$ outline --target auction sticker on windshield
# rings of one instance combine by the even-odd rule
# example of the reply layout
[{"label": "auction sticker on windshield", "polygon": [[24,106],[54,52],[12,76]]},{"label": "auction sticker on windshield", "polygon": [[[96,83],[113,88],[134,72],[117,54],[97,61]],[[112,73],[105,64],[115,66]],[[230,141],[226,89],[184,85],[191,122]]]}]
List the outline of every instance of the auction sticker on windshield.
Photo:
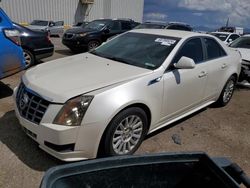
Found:
[{"label": "auction sticker on windshield", "polygon": [[154,41],[157,42],[161,43],[161,45],[171,46],[172,45],[176,43],[176,40],[164,38],[158,38]]}]

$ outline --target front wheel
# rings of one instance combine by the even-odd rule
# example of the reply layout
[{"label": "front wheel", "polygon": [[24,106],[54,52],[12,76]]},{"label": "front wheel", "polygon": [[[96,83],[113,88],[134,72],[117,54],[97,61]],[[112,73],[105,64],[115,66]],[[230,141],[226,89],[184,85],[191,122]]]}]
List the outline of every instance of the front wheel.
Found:
[{"label": "front wheel", "polygon": [[109,125],[108,129],[107,129],[104,141],[104,151],[105,156],[115,156],[133,154],[138,148],[142,142],[146,134],[147,130],[147,123],[148,125],[146,113],[140,108],[134,107],[125,110],[120,113],[113,119]]},{"label": "front wheel", "polygon": [[232,98],[236,83],[236,78],[235,76],[231,76],[226,83],[221,93],[219,98],[216,103],[217,105],[222,106],[226,106],[229,102],[231,99]]},{"label": "front wheel", "polygon": [[88,45],[88,51],[90,51],[98,47],[99,45],[100,47],[100,42],[96,40],[93,40],[89,42]]}]

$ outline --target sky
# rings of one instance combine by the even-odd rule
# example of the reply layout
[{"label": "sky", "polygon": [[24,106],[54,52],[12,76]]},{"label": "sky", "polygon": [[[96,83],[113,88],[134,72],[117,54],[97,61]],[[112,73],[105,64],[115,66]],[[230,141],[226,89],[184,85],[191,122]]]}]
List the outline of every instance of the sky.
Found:
[{"label": "sky", "polygon": [[227,20],[229,17],[229,26],[237,26],[246,28],[250,28],[250,0],[145,0],[144,9],[144,21],[175,21],[188,23],[194,27],[201,26],[211,28],[218,28],[226,25]]}]

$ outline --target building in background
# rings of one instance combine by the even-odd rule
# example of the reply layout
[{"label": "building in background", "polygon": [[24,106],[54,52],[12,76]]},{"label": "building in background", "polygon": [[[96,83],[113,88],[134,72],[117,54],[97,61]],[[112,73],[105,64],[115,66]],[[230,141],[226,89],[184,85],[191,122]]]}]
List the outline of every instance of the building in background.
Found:
[{"label": "building in background", "polygon": [[95,19],[102,18],[130,18],[141,23],[143,16],[144,0],[2,0],[0,3],[0,7],[4,9],[13,21],[20,23],[28,23],[34,20],[48,20],[59,21],[63,20],[65,24],[70,25],[77,22],[86,21],[91,21]]}]

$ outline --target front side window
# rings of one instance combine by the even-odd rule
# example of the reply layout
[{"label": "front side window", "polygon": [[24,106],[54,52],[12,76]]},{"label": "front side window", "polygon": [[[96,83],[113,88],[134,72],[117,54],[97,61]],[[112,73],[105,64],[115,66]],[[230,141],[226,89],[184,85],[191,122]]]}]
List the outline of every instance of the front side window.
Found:
[{"label": "front side window", "polygon": [[231,43],[230,47],[235,48],[243,48],[250,49],[250,37],[241,37],[237,39],[232,43]]},{"label": "front side window", "polygon": [[83,28],[86,28],[84,29],[98,30],[98,31],[104,28],[106,24],[107,24],[111,21],[103,20],[96,20],[91,22]]},{"label": "front side window", "polygon": [[171,37],[158,35],[148,34],[136,33],[130,32],[117,37],[103,45],[91,52],[92,54],[113,60],[118,62],[127,64],[148,69],[153,70],[161,66],[164,61],[173,49],[180,39]]},{"label": "front side window", "polygon": [[229,38],[227,42],[231,42],[238,38],[239,38],[239,36],[234,34],[232,34]]},{"label": "front side window", "polygon": [[224,50],[214,39],[208,38],[204,38],[204,40],[207,52],[207,60],[209,60],[219,58],[225,56],[226,54]]},{"label": "front side window", "polygon": [[197,64],[203,61],[204,60],[203,55],[202,43],[200,38],[194,38],[185,43],[178,52],[173,61],[173,63],[177,63],[183,56],[193,59],[196,64]]}]

